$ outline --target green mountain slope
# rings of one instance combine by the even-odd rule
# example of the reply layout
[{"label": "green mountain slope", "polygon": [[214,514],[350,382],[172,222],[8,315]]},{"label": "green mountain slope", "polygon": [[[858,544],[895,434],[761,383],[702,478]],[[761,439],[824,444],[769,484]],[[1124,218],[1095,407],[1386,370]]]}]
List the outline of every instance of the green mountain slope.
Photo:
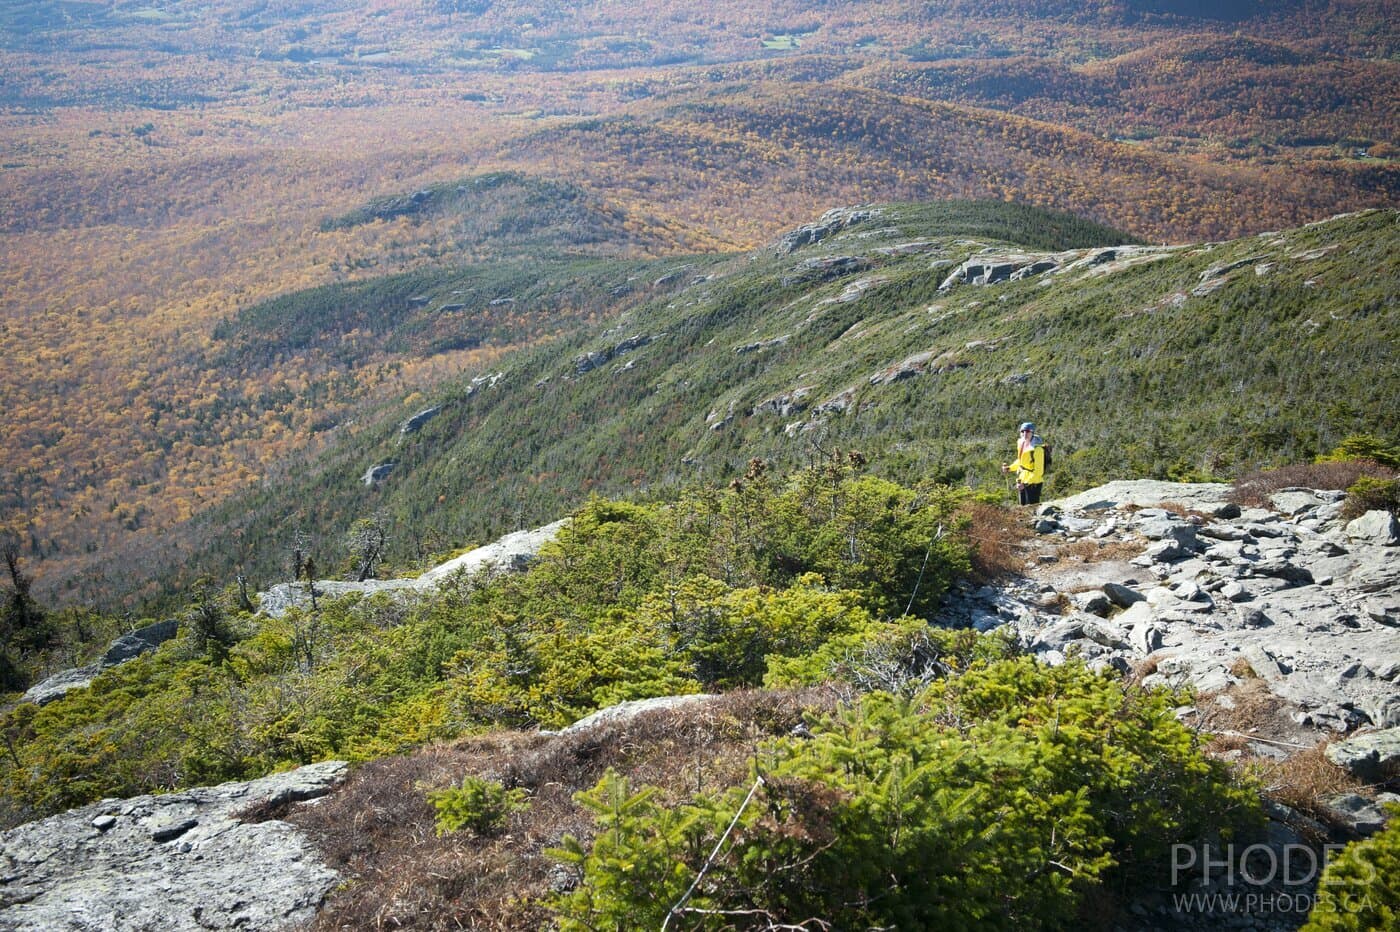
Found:
[{"label": "green mountain slope", "polygon": [[[314,532],[332,563],[345,527],[377,510],[394,522],[393,559],[406,562],[521,526],[553,519],[593,493],[644,494],[697,482],[724,482],[757,456],[796,466],[836,447],[860,449],[878,472],[903,481],[927,476],[995,487],[1018,421],[1033,418],[1057,448],[1051,495],[1119,476],[1220,477],[1325,452],[1350,433],[1400,436],[1396,306],[1400,281],[1395,211],[1366,212],[1283,233],[1202,246],[1103,248],[1125,237],[1063,216],[1009,205],[951,203],[841,211],[755,254],[693,261],[670,291],[560,341],[505,358],[488,372],[469,372],[434,400],[442,412],[415,434],[401,433],[402,408],[359,426],[328,453],[208,516],[201,532],[206,555],[192,564],[224,574],[240,563],[261,582],[277,576],[292,531]],[[943,283],[968,260],[1014,267],[1054,261],[1056,269],[989,285]],[[367,486],[360,479],[368,467],[394,462],[386,480]]]}]

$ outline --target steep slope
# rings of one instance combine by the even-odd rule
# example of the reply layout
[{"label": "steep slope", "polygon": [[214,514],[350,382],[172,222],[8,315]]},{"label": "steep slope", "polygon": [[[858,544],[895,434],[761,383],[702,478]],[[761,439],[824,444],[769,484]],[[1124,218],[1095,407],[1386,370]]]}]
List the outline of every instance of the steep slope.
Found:
[{"label": "steep slope", "polygon": [[[1224,476],[1327,452],[1349,433],[1397,434],[1397,214],[1377,211],[1235,242],[1186,247],[1109,246],[1124,238],[1069,218],[1006,205],[954,204],[843,209],[749,256],[695,264],[671,280],[670,291],[568,339],[501,360],[430,399],[442,412],[413,435],[401,432],[402,406],[378,424],[361,424],[346,442],[200,521],[204,567],[226,574],[240,563],[264,583],[274,576],[292,530],[314,531],[330,554],[352,520],[379,510],[395,525],[394,558],[401,562],[551,519],[592,492],[632,493],[737,475],[754,456],[797,465],[834,448],[861,449],[877,471],[903,480],[926,476],[996,487],[1016,421],[1033,417],[1057,446],[1053,488],[1066,491],[1108,478]],[[395,463],[383,482],[361,482],[369,466]],[[190,558],[152,554],[148,566]]]}]

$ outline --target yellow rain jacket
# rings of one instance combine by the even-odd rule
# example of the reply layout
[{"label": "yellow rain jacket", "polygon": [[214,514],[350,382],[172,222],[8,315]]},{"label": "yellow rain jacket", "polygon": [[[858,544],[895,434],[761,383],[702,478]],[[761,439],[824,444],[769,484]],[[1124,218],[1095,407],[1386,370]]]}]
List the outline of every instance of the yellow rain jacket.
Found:
[{"label": "yellow rain jacket", "polygon": [[1044,472],[1045,454],[1042,439],[1038,436],[1034,436],[1029,445],[1019,450],[1017,459],[1013,464],[1015,477],[1017,482],[1028,485],[1042,483],[1044,478]]}]

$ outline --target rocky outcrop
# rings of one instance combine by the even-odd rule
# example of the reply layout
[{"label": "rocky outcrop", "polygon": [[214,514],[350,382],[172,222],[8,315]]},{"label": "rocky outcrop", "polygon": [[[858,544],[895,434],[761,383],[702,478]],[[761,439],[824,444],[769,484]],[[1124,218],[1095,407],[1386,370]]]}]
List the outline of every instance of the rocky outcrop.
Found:
[{"label": "rocky outcrop", "polygon": [[307,923],[338,878],[299,831],[284,821],[247,816],[249,809],[271,814],[327,794],[344,779],[346,764],[335,760],[248,782],[124,800],[106,800],[0,833],[0,930],[99,929],[117,932],[174,932],[228,929],[286,929]]},{"label": "rocky outcrop", "polygon": [[319,602],[329,601],[355,594],[369,596],[384,592],[416,591],[423,588],[416,579],[393,579],[356,581],[336,580],[319,580],[313,583],[298,582],[274,585],[267,591],[258,593],[258,605],[260,613],[279,619],[293,608],[309,608]]},{"label": "rocky outcrop", "polygon": [[72,689],[87,687],[95,677],[103,671],[154,649],[164,642],[174,637],[178,630],[178,620],[170,619],[126,633],[114,640],[100,660],[86,666],[64,671],[48,678],[30,688],[23,696],[24,700],[43,705],[59,698]]},{"label": "rocky outcrop", "polygon": [[392,462],[387,462],[370,467],[362,476],[360,480],[364,486],[371,487],[387,478],[391,473],[396,465]]},{"label": "rocky outcrop", "polygon": [[945,373],[971,365],[951,351],[939,353],[931,350],[910,356],[871,375],[868,380],[871,385],[889,384],[920,375]]},{"label": "rocky outcrop", "polygon": [[625,354],[647,345],[654,341],[657,337],[652,335],[635,335],[603,349],[582,354],[574,358],[573,362],[576,375],[581,375],[600,367],[618,356]]},{"label": "rocky outcrop", "polygon": [[438,405],[417,412],[403,422],[400,428],[400,435],[406,435],[416,433],[430,420],[438,415],[442,411]]},{"label": "rocky outcrop", "polygon": [[518,571],[526,569],[544,545],[555,538],[568,521],[564,519],[538,528],[506,534],[494,542],[447,561],[425,572],[415,580],[421,587],[436,587],[445,581],[460,574],[469,577],[488,569]]},{"label": "rocky outcrop", "polygon": [[[1227,501],[1228,485],[1117,482],[1043,506],[1037,523],[1045,564],[1035,560],[1024,578],[1002,589],[967,590],[952,608],[963,622],[984,630],[1009,625],[1028,649],[1052,664],[1076,655],[1096,666],[1147,667],[1147,685],[1190,686],[1203,693],[1216,693],[1249,678],[1259,679],[1285,705],[1298,727],[1335,735],[1364,726],[1386,729],[1400,725],[1400,628],[1387,599],[1400,590],[1400,556],[1384,535],[1352,534],[1340,519],[1341,493],[1292,490],[1276,495],[1272,509],[1242,508]],[[1128,551],[1131,558],[1061,562],[1056,548],[1071,541],[1098,542],[1108,552]]]},{"label": "rocky outcrop", "polygon": [[790,339],[790,335],[784,334],[769,339],[735,346],[734,351],[736,355],[744,355],[785,345]]},{"label": "rocky outcrop", "polygon": [[1055,270],[1061,264],[1061,257],[1047,255],[1002,254],[971,257],[954,269],[940,285],[940,290],[947,290],[961,284],[974,285],[989,285],[1031,277]]},{"label": "rocky outcrop", "polygon": [[781,279],[781,284],[785,287],[801,283],[818,283],[869,269],[872,263],[868,258],[854,256],[825,256],[806,259]]},{"label": "rocky outcrop", "polygon": [[[1159,261],[1178,251],[1179,247],[1119,246],[1054,253],[999,253],[988,249],[969,258],[952,270],[941,283],[940,290],[946,291],[960,285],[985,286],[1049,275],[1059,276],[1080,272],[1087,276],[1104,276],[1144,263]],[[1224,284],[1226,273],[1218,272],[1209,280]]]},{"label": "rocky outcrop", "polygon": [[877,218],[881,213],[880,209],[848,207],[830,210],[825,213],[814,223],[802,226],[783,235],[773,248],[780,255],[788,254],[804,246],[817,243],[853,225]]},{"label": "rocky outcrop", "polygon": [[[477,548],[434,567],[417,577],[357,582],[338,580],[321,580],[314,583],[314,599],[331,600],[354,594],[372,595],[384,592],[419,592],[437,589],[443,582],[461,573],[469,577],[486,570],[519,571],[528,566],[543,545],[554,538],[566,523],[566,519],[539,528],[511,533],[490,544]],[[312,583],[282,583],[258,594],[259,612],[279,619],[293,608],[309,608],[313,602]]]},{"label": "rocky outcrop", "polygon": [[693,704],[708,702],[718,697],[710,694],[693,694],[689,695],[661,697],[650,699],[627,701],[599,710],[568,726],[556,734],[566,736],[581,734],[603,726],[625,724],[640,715],[655,711],[670,710]]},{"label": "rocky outcrop", "polygon": [[802,411],[807,407],[809,398],[815,389],[810,386],[802,386],[776,396],[761,401],[753,407],[750,413],[752,417],[763,414],[774,414],[784,417],[790,417]]}]

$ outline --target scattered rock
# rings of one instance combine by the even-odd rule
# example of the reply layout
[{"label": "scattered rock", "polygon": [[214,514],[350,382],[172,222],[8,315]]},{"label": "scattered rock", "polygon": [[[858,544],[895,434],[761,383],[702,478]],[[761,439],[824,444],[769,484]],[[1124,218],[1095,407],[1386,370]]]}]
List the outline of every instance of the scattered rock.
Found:
[{"label": "scattered rock", "polygon": [[197,826],[199,821],[193,818],[189,818],[152,828],[151,837],[154,842],[161,844],[178,838]]},{"label": "scattered rock", "polygon": [[1145,600],[1145,596],[1140,592],[1127,586],[1111,582],[1105,584],[1102,588],[1103,593],[1109,601],[1122,608],[1128,608],[1137,603]]},{"label": "scattered rock", "polygon": [[1113,603],[1104,592],[1088,592],[1086,593],[1077,593],[1070,596],[1071,602],[1079,611],[1101,617],[1107,617],[1111,611]]}]

